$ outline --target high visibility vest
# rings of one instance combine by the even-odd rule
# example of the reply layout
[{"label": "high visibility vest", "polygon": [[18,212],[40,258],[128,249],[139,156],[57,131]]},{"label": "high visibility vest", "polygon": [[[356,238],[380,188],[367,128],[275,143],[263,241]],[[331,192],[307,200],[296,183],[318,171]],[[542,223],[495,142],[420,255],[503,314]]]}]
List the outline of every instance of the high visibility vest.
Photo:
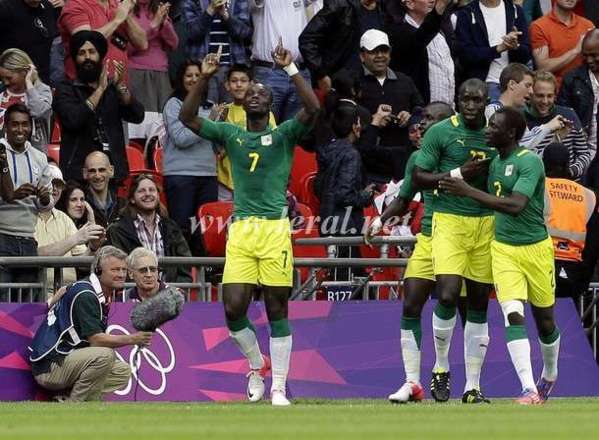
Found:
[{"label": "high visibility vest", "polygon": [[586,237],[586,225],[595,208],[596,198],[594,192],[571,180],[547,177],[545,187],[545,223],[553,241],[555,257],[556,260],[581,261]]}]

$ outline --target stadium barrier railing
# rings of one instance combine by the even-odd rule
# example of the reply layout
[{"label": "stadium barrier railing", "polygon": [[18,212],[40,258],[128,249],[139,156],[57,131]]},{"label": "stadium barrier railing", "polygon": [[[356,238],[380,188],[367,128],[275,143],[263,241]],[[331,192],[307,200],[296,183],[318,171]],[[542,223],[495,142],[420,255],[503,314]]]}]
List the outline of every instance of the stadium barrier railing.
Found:
[{"label": "stadium barrier railing", "polygon": [[[394,246],[412,247],[415,242],[415,237],[400,237],[382,236],[373,238],[370,244],[380,249],[380,258],[337,258],[337,246],[357,246],[364,245],[363,237],[328,237],[300,238],[294,241],[294,245],[305,246],[324,245],[327,250],[327,258],[294,258],[294,266],[298,275],[298,268],[304,267],[309,269],[310,276],[302,284],[299,275],[295,277],[291,300],[309,300],[324,299],[341,301],[354,299],[369,300],[379,300],[380,288],[388,288],[391,292],[388,297],[391,301],[400,297],[399,291],[403,283],[401,279],[377,281],[368,276],[354,276],[350,270],[348,280],[330,280],[319,272],[323,269],[348,268],[394,268],[407,266],[408,258],[389,258],[389,247]],[[22,303],[46,301],[47,292],[51,292],[63,284],[62,268],[77,268],[88,269],[93,257],[0,257],[0,267],[8,268],[27,267],[38,272],[38,281],[30,283],[0,283],[0,301]],[[187,300],[205,301],[222,300],[222,283],[213,284],[209,278],[207,269],[224,266],[225,259],[221,257],[166,257],[158,259],[161,268],[176,266],[195,267],[197,271],[196,280],[191,283],[169,283],[184,290]],[[591,342],[595,358],[598,359],[599,315],[599,282],[590,283],[588,292],[580,297],[578,306],[583,324]],[[322,298],[317,298],[317,292],[321,289],[326,290],[328,286],[334,286],[341,289]],[[53,287],[49,285],[46,275],[48,269],[53,269],[54,275]],[[123,293],[114,300],[121,301],[127,300]],[[132,287],[133,283],[127,283],[125,287]]]}]

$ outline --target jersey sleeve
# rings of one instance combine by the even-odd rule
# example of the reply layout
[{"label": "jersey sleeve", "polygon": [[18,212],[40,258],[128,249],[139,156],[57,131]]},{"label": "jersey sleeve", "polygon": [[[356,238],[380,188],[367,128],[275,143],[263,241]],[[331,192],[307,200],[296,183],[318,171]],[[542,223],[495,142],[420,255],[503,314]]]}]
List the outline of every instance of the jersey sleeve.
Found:
[{"label": "jersey sleeve", "polygon": [[295,146],[304,136],[310,129],[312,127],[309,125],[305,125],[295,118],[289,120],[278,126],[277,130],[280,130],[289,141],[292,146]]},{"label": "jersey sleeve", "polygon": [[442,136],[440,132],[441,130],[439,124],[437,124],[429,129],[422,140],[420,152],[415,162],[415,166],[427,171],[433,171],[438,168],[442,147]]},{"label": "jersey sleeve", "polygon": [[208,140],[218,143],[223,144],[227,135],[230,131],[230,124],[221,122],[215,122],[208,119],[204,117],[200,131],[198,134],[202,137]]},{"label": "jersey sleeve", "polygon": [[412,184],[412,174],[418,154],[418,152],[414,152],[409,158],[406,166],[404,178],[399,191],[399,197],[410,200],[413,199],[416,193]]},{"label": "jersey sleeve", "polygon": [[97,299],[96,300],[91,292],[85,292],[76,297],[73,307],[73,317],[74,323],[79,329],[81,338],[86,339],[96,334],[104,332],[101,319],[101,314]]},{"label": "jersey sleeve", "polygon": [[536,155],[528,154],[523,159],[519,165],[519,176],[511,192],[517,192],[526,196],[530,199],[534,194],[536,187],[541,179],[544,179],[544,169],[541,160]]}]

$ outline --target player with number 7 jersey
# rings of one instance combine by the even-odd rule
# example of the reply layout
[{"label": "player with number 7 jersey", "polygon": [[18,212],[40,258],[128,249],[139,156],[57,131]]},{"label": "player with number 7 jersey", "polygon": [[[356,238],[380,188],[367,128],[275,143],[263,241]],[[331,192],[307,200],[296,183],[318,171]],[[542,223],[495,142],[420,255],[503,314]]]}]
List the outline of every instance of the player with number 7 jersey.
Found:
[{"label": "player with number 7 jersey", "polygon": [[[303,106],[295,117],[276,128],[269,127],[269,117],[273,99],[272,91],[259,82],[249,85],[243,105],[246,115],[246,129],[224,122],[214,122],[197,115],[199,106],[205,96],[210,78],[218,69],[221,48],[216,54],[208,54],[202,62],[200,76],[185,98],[179,117],[186,126],[200,136],[224,146],[231,163],[234,187],[234,220],[228,232],[223,280],[223,299],[226,322],[231,338],[249,362],[247,397],[252,403],[261,400],[265,392],[264,377],[272,365],[271,403],[275,406],[291,405],[286,396],[286,384],[292,345],[292,337],[288,319],[288,301],[293,279],[293,261],[290,224],[287,214],[286,190],[290,173],[295,145],[309,130],[319,111],[319,103],[310,85],[305,81],[292,61],[291,52],[283,47],[280,40],[273,52],[273,59],[278,67],[286,71],[297,90]],[[253,325],[246,316],[256,285],[262,285],[268,319],[271,327],[270,347],[271,361],[262,356]]]}]

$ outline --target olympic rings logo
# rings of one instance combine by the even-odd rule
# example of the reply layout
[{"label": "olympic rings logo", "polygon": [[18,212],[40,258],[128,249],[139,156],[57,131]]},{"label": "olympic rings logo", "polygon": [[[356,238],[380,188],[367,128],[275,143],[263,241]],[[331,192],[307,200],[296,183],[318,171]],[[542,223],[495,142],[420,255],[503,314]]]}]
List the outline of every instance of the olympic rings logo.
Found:
[{"label": "olympic rings logo", "polygon": [[[163,366],[158,356],[151,351],[148,347],[141,348],[137,345],[132,347],[128,361],[124,359],[118,351],[115,351],[117,357],[122,361],[130,365],[133,377],[141,387],[148,393],[157,396],[161,394],[165,391],[167,382],[166,375],[174,369],[176,361],[174,350],[170,341],[166,335],[161,329],[157,329],[155,333],[161,336],[167,346],[169,354],[169,360],[168,365]],[[152,368],[160,374],[160,386],[154,389],[145,384],[138,374],[142,363],[142,357]],[[112,324],[107,329],[107,334],[111,334],[114,330],[125,335],[130,335],[129,331],[120,325]],[[125,388],[114,392],[118,395],[126,395],[131,391],[132,385],[132,378],[130,378]]]}]

